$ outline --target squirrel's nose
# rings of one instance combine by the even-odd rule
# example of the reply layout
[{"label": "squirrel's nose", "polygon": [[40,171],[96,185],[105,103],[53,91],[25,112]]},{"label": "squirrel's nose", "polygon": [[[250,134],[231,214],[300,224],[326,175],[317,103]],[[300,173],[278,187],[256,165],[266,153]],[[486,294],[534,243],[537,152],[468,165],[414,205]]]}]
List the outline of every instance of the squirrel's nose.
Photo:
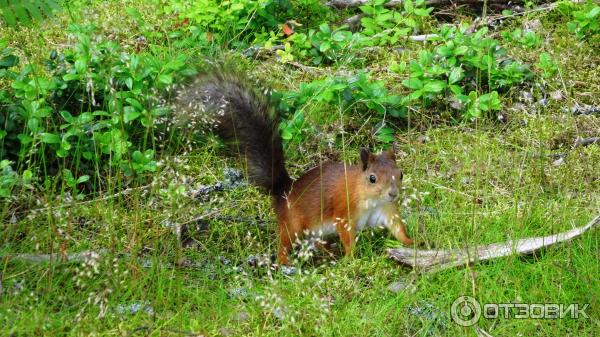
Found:
[{"label": "squirrel's nose", "polygon": [[394,199],[398,196],[398,192],[396,190],[392,190],[390,191],[389,192],[389,196]]}]

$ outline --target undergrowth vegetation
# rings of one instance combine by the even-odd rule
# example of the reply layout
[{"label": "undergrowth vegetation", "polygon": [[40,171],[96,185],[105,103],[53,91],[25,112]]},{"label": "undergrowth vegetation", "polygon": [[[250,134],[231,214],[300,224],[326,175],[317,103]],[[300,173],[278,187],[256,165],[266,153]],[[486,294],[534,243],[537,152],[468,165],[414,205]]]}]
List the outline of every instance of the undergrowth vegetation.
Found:
[{"label": "undergrowth vegetation", "polygon": [[384,249],[398,245],[380,230],[362,233],[355,259],[340,258],[339,247],[330,252],[315,250],[315,242],[300,242],[293,268],[274,268],[275,225],[268,198],[243,180],[243,165],[226,155],[223,143],[210,133],[210,125],[183,125],[176,121],[176,95],[195,75],[216,66],[231,68],[258,83],[257,90],[268,94],[281,119],[280,128],[289,170],[294,177],[326,160],[357,161],[359,146],[383,149],[395,144],[406,179],[401,206],[411,234],[426,248],[455,248],[559,232],[585,222],[600,210],[600,145],[576,146],[577,139],[600,137],[600,6],[592,1],[522,2],[523,7],[444,6],[432,8],[426,0],[408,0],[391,7],[383,0],[369,1],[355,8],[335,9],[318,0],[176,0],[130,1],[73,0],[61,2],[32,0],[25,5],[0,0],[0,204],[0,335],[162,335],[358,335],[476,335],[482,331],[455,325],[449,317],[453,299],[468,293],[483,303],[587,303],[589,318],[552,320],[482,319],[476,326],[494,335],[593,335],[599,329],[598,234],[593,232],[569,244],[526,257],[517,256],[435,274],[418,274],[387,259]]}]

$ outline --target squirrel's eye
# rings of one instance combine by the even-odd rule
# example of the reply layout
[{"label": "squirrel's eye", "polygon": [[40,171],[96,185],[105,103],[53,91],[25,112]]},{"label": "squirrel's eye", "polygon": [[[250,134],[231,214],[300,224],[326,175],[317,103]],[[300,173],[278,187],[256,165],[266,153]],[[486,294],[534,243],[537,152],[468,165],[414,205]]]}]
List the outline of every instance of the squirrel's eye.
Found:
[{"label": "squirrel's eye", "polygon": [[369,179],[371,183],[376,183],[377,179],[375,175],[371,174],[369,178]]}]

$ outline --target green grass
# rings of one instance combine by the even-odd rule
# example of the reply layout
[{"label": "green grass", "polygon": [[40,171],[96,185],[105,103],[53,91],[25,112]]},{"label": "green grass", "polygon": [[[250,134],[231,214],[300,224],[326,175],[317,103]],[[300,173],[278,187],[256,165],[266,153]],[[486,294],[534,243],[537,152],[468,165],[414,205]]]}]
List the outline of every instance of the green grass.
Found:
[{"label": "green grass", "polygon": [[[163,156],[159,168],[146,183],[133,184],[133,191],[121,194],[123,180],[108,176],[106,197],[90,196],[88,201],[70,201],[67,195],[40,189],[16,191],[18,202],[2,205],[0,216],[0,277],[3,293],[0,297],[0,336],[180,336],[184,335],[225,336],[273,336],[286,335],[331,336],[437,336],[476,335],[475,329],[459,327],[450,320],[450,307],[457,296],[471,295],[481,303],[587,303],[589,318],[480,320],[477,325],[494,336],[593,336],[600,328],[600,236],[596,229],[576,239],[529,256],[512,256],[432,274],[419,274],[388,259],[384,249],[398,244],[385,232],[374,229],[360,234],[356,256],[350,260],[334,249],[332,257],[318,251],[313,259],[297,261],[297,274],[286,275],[267,264],[248,264],[250,256],[265,262],[276,252],[275,220],[268,197],[247,184],[211,194],[208,200],[193,198],[194,190],[224,180],[224,167],[241,167],[211,138],[189,152]],[[562,100],[549,99],[546,107],[536,102],[543,94],[534,84],[533,102],[521,99],[521,89],[514,88],[504,94],[503,122],[492,120],[453,124],[442,118],[448,113],[417,108],[408,123],[396,120],[398,165],[404,170],[407,206],[403,210],[410,232],[425,248],[453,248],[556,233],[582,225],[600,212],[600,145],[571,148],[577,137],[600,136],[599,116],[576,116],[562,109],[575,103],[600,104],[600,58],[592,46],[569,36],[563,21],[543,13],[528,18],[541,18],[542,47],[533,51],[511,46],[509,52],[529,63],[535,63],[540,50],[552,53],[561,68],[560,76],[546,82],[546,92],[562,90]],[[291,143],[286,149],[288,168],[295,177],[325,158],[357,160],[359,145],[376,143],[371,135],[377,121],[333,109],[323,111],[315,108],[307,116],[307,122],[318,125],[332,114],[342,116],[299,144]],[[125,6],[138,6],[148,21],[160,26],[161,18],[152,14],[152,6],[123,1],[107,4],[93,1],[78,20],[96,22],[107,36],[115,28],[114,39],[127,44],[139,31],[123,26],[120,14]],[[374,70],[372,77],[388,81],[390,90],[403,94],[400,75],[386,71],[391,59],[410,60],[424,45],[410,42],[402,55],[389,50],[319,70],[325,74],[369,68]],[[16,32],[10,42],[33,62],[41,62],[54,46],[68,40],[62,28],[69,19],[64,13],[46,25],[40,37],[25,28]],[[244,62],[246,68],[280,89],[292,89],[316,76],[267,60]],[[9,258],[14,254],[77,253],[88,249],[102,253],[86,264],[65,262],[31,263]],[[199,223],[204,228],[191,232],[192,247],[182,247],[170,225],[186,223],[191,227]],[[399,281],[406,285],[403,291],[391,292],[389,285]],[[556,153],[567,153],[563,164],[555,165]],[[514,26],[522,25],[523,18],[515,18]],[[204,223],[193,220],[206,214]],[[14,31],[0,27],[0,34]],[[341,138],[340,129],[350,132]],[[131,306],[142,308],[132,314]]]}]

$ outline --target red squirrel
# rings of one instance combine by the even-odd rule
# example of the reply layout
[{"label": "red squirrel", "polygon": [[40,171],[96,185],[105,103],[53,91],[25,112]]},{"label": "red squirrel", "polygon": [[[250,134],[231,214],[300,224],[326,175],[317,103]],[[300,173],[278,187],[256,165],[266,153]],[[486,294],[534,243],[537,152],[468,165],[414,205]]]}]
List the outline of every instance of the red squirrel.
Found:
[{"label": "red squirrel", "polygon": [[176,101],[184,118],[192,118],[192,123],[211,123],[221,138],[234,144],[234,148],[246,162],[249,181],[261,187],[272,196],[272,205],[277,215],[279,248],[278,259],[279,264],[288,264],[290,251],[295,240],[307,235],[323,237],[337,234],[341,240],[346,257],[352,254],[356,239],[356,232],[368,226],[383,226],[389,229],[394,237],[406,245],[412,244],[396,206],[403,174],[397,166],[393,149],[376,155],[363,148],[360,153],[360,164],[354,165],[332,162],[326,163],[309,170],[296,180],[291,179],[286,169],[282,141],[278,129],[279,119],[269,100],[268,93],[258,93],[250,83],[238,74],[216,70],[199,76],[196,81],[179,92]]}]

